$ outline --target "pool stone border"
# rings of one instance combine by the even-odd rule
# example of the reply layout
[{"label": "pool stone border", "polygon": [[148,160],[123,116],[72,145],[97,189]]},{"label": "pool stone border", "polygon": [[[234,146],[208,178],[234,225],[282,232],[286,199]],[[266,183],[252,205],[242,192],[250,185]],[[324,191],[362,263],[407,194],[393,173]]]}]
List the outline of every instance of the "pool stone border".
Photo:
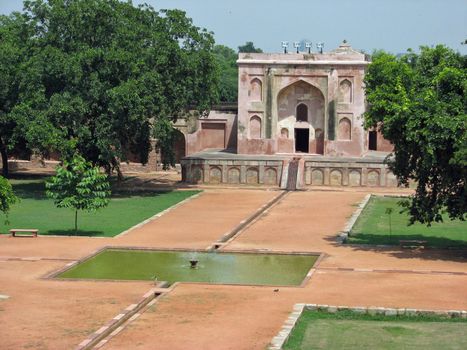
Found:
[{"label": "pool stone border", "polygon": [[104,246],[94,251],[80,259],[72,261],[59,268],[45,274],[41,279],[46,280],[54,280],[76,282],[82,281],[101,282],[151,282],[151,280],[136,280],[114,279],[73,278],[60,278],[59,275],[86,261],[91,259],[103,252],[109,250],[138,251],[187,252],[202,253],[225,254],[256,254],[293,255],[303,255],[316,257],[315,261],[303,278],[300,284],[296,285],[275,285],[253,284],[216,283],[211,282],[193,282],[177,281],[169,286],[168,281],[156,281],[159,283],[164,283],[164,286],[171,287],[177,283],[208,285],[241,286],[262,287],[269,288],[273,287],[294,288],[304,288],[311,278],[321,262],[326,257],[326,253],[318,252],[299,252],[277,251],[261,249],[237,250],[215,250],[215,251],[203,249],[167,248],[142,247],[112,246]]},{"label": "pool stone border", "polygon": [[369,306],[371,307],[359,306],[336,306],[324,304],[311,304],[299,303],[294,305],[292,312],[284,323],[281,329],[275,337],[271,341],[267,348],[269,350],[281,350],[287,341],[296,324],[304,311],[305,310],[313,311],[316,310],[332,313],[345,310],[360,314],[376,315],[395,316],[442,316],[452,318],[458,318],[467,319],[467,310],[436,310],[426,309],[404,308],[392,308]]}]

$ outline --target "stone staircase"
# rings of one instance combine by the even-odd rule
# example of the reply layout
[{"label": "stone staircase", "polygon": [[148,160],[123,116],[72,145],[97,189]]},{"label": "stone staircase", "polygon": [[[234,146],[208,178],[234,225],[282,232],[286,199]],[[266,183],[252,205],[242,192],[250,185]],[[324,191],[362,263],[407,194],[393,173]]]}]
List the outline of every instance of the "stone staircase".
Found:
[{"label": "stone staircase", "polygon": [[281,189],[284,189],[288,191],[293,191],[303,188],[304,160],[301,158],[295,157],[289,160],[284,161],[282,177],[281,182]]}]

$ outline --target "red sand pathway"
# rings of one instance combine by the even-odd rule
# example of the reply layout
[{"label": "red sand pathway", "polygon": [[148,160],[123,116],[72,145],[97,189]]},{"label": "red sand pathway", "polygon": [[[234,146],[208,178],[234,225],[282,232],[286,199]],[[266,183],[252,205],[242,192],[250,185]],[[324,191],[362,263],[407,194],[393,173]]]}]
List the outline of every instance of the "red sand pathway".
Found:
[{"label": "red sand pathway", "polygon": [[[301,192],[291,193],[265,215],[234,239],[225,249],[265,249],[287,251],[322,251],[327,255],[305,288],[282,288],[276,293],[272,287],[219,286],[192,284],[180,284],[105,345],[106,349],[263,349],[277,332],[295,303],[314,303],[356,306],[374,306],[449,309],[467,309],[467,256],[440,251],[411,252],[394,249],[359,249],[335,244],[336,234],[355,209],[354,204],[362,200],[365,192]],[[127,306],[140,298],[152,285],[147,282],[62,282],[39,279],[45,274],[63,265],[69,261],[12,261],[7,259],[34,257],[77,259],[104,245],[205,248],[278,193],[274,192],[247,190],[208,190],[199,197],[188,202],[158,219],[126,235],[112,239],[82,238],[56,238],[20,239],[0,238],[0,294],[11,295],[10,299],[0,301],[0,347],[7,349],[63,349],[75,346]],[[373,270],[400,270],[379,272]],[[466,274],[449,274],[459,271]]]}]

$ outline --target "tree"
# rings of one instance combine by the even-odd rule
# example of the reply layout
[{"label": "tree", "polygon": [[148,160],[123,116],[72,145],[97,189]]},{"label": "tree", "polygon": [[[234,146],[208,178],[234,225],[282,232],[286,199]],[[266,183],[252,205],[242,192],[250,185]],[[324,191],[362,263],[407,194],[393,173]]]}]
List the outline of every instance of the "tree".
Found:
[{"label": "tree", "polygon": [[[160,120],[173,121],[189,109],[208,110],[217,99],[218,73],[212,49],[214,45],[212,33],[196,27],[182,10],[162,10],[158,12],[148,5],[133,6],[131,2],[111,0],[31,0],[24,2],[23,17],[27,19],[25,26],[33,29],[28,38],[30,43],[29,54],[20,75],[20,85],[31,87],[16,107],[18,116],[35,121],[37,125],[27,135],[33,145],[51,145],[67,155],[72,151],[69,145],[75,142],[79,153],[94,164],[105,167],[109,173],[115,169],[120,176],[119,160],[126,160],[128,152],[138,155],[142,163],[147,162],[152,128]],[[46,134],[47,140],[36,140],[43,133],[36,131],[50,124],[54,134]]]},{"label": "tree", "polygon": [[14,193],[11,185],[6,178],[0,176],[0,211],[4,213],[6,217],[5,224],[8,224],[8,215],[12,205],[16,203],[18,200]]},{"label": "tree", "polygon": [[421,47],[420,55],[410,51],[399,58],[384,52],[376,53],[365,77],[366,95],[369,110],[365,113],[365,127],[377,127],[386,139],[394,145],[394,157],[389,160],[389,166],[402,185],[408,185],[410,180],[415,180],[417,186],[415,194],[403,204],[410,216],[410,223],[419,222],[429,224],[435,221],[442,221],[442,213],[446,210],[451,219],[465,219],[467,206],[466,192],[467,178],[467,98],[467,58],[444,46],[440,45],[433,48]]},{"label": "tree", "polygon": [[18,145],[30,149],[45,149],[51,146],[54,133],[54,128],[44,118],[44,113],[31,113],[32,109],[45,102],[41,97],[41,89],[36,79],[37,75],[27,63],[33,54],[32,45],[34,26],[29,23],[27,17],[18,13],[14,13],[9,16],[0,16],[0,77],[0,134],[0,151],[2,159],[2,168],[3,176],[8,177],[8,162],[9,152]]},{"label": "tree", "polygon": [[56,206],[60,208],[73,208],[75,211],[74,229],[76,234],[78,230],[78,210],[93,211],[108,205],[110,193],[110,185],[105,174],[101,173],[98,167],[93,166],[81,156],[76,153],[70,161],[64,161],[62,166],[57,167],[55,176],[51,177],[46,183],[46,192],[47,196],[53,199]]},{"label": "tree", "polygon": [[238,52],[243,53],[261,53],[263,52],[262,49],[258,48],[255,47],[253,43],[254,42],[249,41],[245,43],[245,44],[238,47]]},{"label": "tree", "polygon": [[234,50],[228,47],[221,45],[216,45],[213,50],[219,69],[220,73],[219,86],[219,100],[222,102],[232,102],[236,103],[238,98],[238,79],[237,54]]}]

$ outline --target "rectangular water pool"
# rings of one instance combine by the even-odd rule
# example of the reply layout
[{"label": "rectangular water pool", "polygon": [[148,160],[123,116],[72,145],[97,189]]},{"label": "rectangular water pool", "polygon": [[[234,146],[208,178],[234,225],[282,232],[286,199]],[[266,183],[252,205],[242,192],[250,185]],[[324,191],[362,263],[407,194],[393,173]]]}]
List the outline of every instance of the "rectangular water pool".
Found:
[{"label": "rectangular water pool", "polygon": [[[303,254],[253,253],[170,251],[107,249],[58,275],[58,278],[127,280],[153,280],[166,281],[171,284],[175,282],[199,282],[223,284],[266,285],[288,285],[293,286],[300,285],[317,259],[318,255]],[[190,260],[198,260],[197,268],[190,268]]]}]

